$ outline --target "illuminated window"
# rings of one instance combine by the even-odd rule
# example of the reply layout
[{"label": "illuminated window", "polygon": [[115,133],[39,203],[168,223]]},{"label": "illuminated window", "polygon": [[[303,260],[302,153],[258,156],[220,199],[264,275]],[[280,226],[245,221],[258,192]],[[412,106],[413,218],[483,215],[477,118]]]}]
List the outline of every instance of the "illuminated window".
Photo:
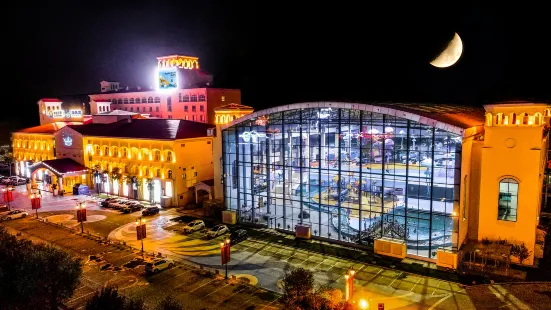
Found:
[{"label": "illuminated window", "polygon": [[204,112],[204,105],[201,105],[199,106],[200,112]]},{"label": "illuminated window", "polygon": [[145,176],[149,176],[149,168],[145,168]]},{"label": "illuminated window", "polygon": [[544,116],[549,117],[547,116],[551,116],[551,110],[550,109],[546,109],[544,113]]},{"label": "illuminated window", "polygon": [[205,100],[205,95],[201,95],[203,94],[199,95],[198,99],[200,102],[204,102]]},{"label": "illuminated window", "polygon": [[124,104],[129,104],[129,102],[128,98],[124,98],[123,101]]},{"label": "illuminated window", "polygon": [[147,102],[148,103],[153,103],[153,97],[148,97]]},{"label": "illuminated window", "polygon": [[127,155],[127,148],[122,148],[122,156],[126,157]]},{"label": "illuminated window", "polygon": [[156,177],[161,177],[161,170],[160,169],[156,169]]},{"label": "illuminated window", "polygon": [[104,149],[104,154],[105,156],[109,156],[110,152],[109,153],[109,148],[107,145]]},{"label": "illuminated window", "polygon": [[167,97],[167,110],[168,112],[172,112],[172,106],[171,97]]},{"label": "illuminated window", "polygon": [[134,104],[134,98],[130,98],[128,103],[130,104]]},{"label": "illuminated window", "polygon": [[191,98],[191,102],[197,102],[197,95],[192,95]]},{"label": "illuminated window", "polygon": [[514,179],[510,178],[505,178],[500,181],[499,186],[498,216],[498,220],[509,221],[517,221],[518,194],[519,186],[518,182]]},{"label": "illuminated window", "polygon": [[221,101],[224,102],[225,102],[225,98],[226,100],[225,96],[221,96]]},{"label": "illuminated window", "polygon": [[188,115],[185,115],[185,120],[188,120]]},{"label": "illuminated window", "polygon": [[529,123],[529,117],[527,113],[525,113],[523,114],[522,123],[524,125],[528,125]]},{"label": "illuminated window", "polygon": [[169,151],[167,153],[167,161],[171,162],[172,160],[172,153],[173,152]]},{"label": "illuminated window", "polygon": [[157,150],[155,152],[155,161],[159,161],[160,159],[160,152],[161,151]]},{"label": "illuminated window", "polygon": [[[147,103],[147,101],[146,97],[142,97],[141,102],[142,103]],[[138,101],[135,103],[140,103]]]},{"label": "illuminated window", "polygon": [[125,173],[129,173],[128,167],[126,164],[124,167],[124,171]]},{"label": "illuminated window", "polygon": [[115,147],[114,149],[113,147],[113,156],[118,157],[119,153],[118,150],[119,149]]},{"label": "illuminated window", "polygon": [[541,123],[541,117],[542,117],[541,113],[535,113],[534,118],[534,124],[536,125],[540,125]]},{"label": "illuminated window", "polygon": [[511,125],[513,125],[517,124],[517,118],[516,113],[513,113],[511,117],[512,123],[511,121]]},{"label": "illuminated window", "polygon": [[192,106],[192,112],[196,112],[196,106],[194,106],[196,105]]},{"label": "illuminated window", "polygon": [[160,97],[155,97],[154,102],[156,103],[160,103]]},{"label": "illuminated window", "polygon": [[[171,197],[172,197],[172,182],[168,182],[168,180],[165,184],[165,195]],[[170,176],[169,179],[173,178],[171,177],[172,173],[169,169],[169,172],[168,172]]]},{"label": "illuminated window", "polygon": [[186,106],[188,105],[184,106],[184,112],[188,112],[188,106]]},{"label": "illuminated window", "polygon": [[96,147],[95,151],[96,155],[100,155],[100,146],[98,145],[96,145]]},{"label": "illuminated window", "polygon": [[189,102],[190,100],[190,99],[189,95],[184,95],[182,98],[182,102]]}]

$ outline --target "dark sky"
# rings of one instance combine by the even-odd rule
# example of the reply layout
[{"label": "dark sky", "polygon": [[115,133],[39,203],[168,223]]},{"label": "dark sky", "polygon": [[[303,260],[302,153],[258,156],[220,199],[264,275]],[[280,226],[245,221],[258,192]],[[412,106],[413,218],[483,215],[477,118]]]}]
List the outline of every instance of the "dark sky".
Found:
[{"label": "dark sky", "polygon": [[[120,81],[124,85],[150,85],[157,56],[176,53],[199,56],[202,67],[215,75],[215,86],[241,88],[244,103],[259,109],[271,106],[308,100],[399,101],[476,104],[504,99],[551,99],[550,57],[549,42],[551,31],[543,5],[534,5],[528,1],[512,2],[502,7],[476,4],[481,1],[431,4],[403,6],[397,3],[370,5],[348,5],[344,2],[335,1],[325,5],[307,5],[300,2],[228,1],[201,0],[166,3],[162,1],[132,2],[95,2],[87,6],[86,1],[52,2],[43,7],[31,6],[7,10],[3,22],[4,35],[5,79],[9,91],[4,103],[3,125],[11,130],[38,123],[36,100],[42,97],[57,97],[61,95],[98,92],[101,79]],[[457,31],[464,43],[464,54],[457,64],[447,69],[435,69],[429,63],[454,35]]]}]

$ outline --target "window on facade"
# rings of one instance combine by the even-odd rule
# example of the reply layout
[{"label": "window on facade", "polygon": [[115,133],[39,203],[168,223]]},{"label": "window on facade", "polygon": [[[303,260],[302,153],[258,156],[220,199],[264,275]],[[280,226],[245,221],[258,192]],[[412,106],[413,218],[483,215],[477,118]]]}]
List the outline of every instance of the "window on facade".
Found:
[{"label": "window on facade", "polygon": [[527,113],[524,113],[523,115],[522,124],[524,125],[528,125],[529,123],[529,117]]},{"label": "window on facade", "polygon": [[130,107],[130,111],[133,112],[133,107]]},{"label": "window on facade", "polygon": [[161,171],[162,170],[158,169],[156,171],[156,177],[161,177]]},{"label": "window on facade", "polygon": [[517,118],[516,113],[513,113],[511,117],[512,123],[511,121],[511,125],[513,125],[517,124]]},{"label": "window on facade", "polygon": [[[141,102],[142,103],[147,103],[147,101],[146,97],[142,97]],[[135,102],[138,103],[140,102]]]},{"label": "window on facade", "polygon": [[225,102],[225,98],[226,100],[225,96],[221,96],[221,101],[224,102]]},{"label": "window on facade", "polygon": [[518,194],[519,186],[518,182],[514,179],[510,178],[505,178],[500,181],[499,186],[498,216],[498,220],[509,221],[517,221]]},{"label": "window on facade", "polygon": [[152,112],[152,107],[149,107],[149,112]]},{"label": "window on facade", "polygon": [[153,97],[148,97],[147,102],[148,103],[153,103]]},{"label": "window on facade", "polygon": [[196,105],[192,106],[192,112],[196,112],[196,106],[194,106]]},{"label": "window on facade", "polygon": [[184,106],[184,112],[188,112],[188,106],[186,106],[188,105]]},{"label": "window on facade", "polygon": [[168,112],[172,112],[172,106],[171,97],[167,97],[167,110]]},{"label": "window on facade", "polygon": [[197,95],[192,95],[191,98],[191,102],[197,102]]},{"label": "window on facade", "polygon": [[149,168],[145,168],[145,172],[144,173],[147,178],[149,175]]},{"label": "window on facade", "polygon": [[118,104],[123,104],[123,100],[122,99],[118,99]]},{"label": "window on facade", "polygon": [[169,151],[167,153],[167,161],[171,162],[172,160],[172,153],[173,152]]},{"label": "window on facade", "polygon": [[100,146],[98,145],[96,145],[95,151],[96,155],[100,155]]},{"label": "window on facade", "polygon": [[140,103],[140,98],[136,98],[135,101],[135,103]]},{"label": "window on facade", "polygon": [[125,173],[129,173],[129,170],[127,165],[124,166],[124,171]]},{"label": "window on facade", "polygon": [[134,98],[130,98],[129,100],[129,104],[134,104]]},{"label": "window on facade", "polygon": [[110,148],[106,146],[104,149],[104,154],[105,156],[109,156],[110,154],[109,149]]},{"label": "window on facade", "polygon": [[160,101],[160,97],[155,97],[154,102],[156,103],[160,103],[161,99]]},{"label": "window on facade", "polygon": [[168,179],[172,179],[173,177],[173,175],[172,170],[168,170],[167,173],[167,177]]},{"label": "window on facade", "polygon": [[204,105],[200,105],[199,108],[200,106],[199,110],[200,108],[200,112],[204,112]]},{"label": "window on facade", "polygon": [[200,115],[200,121],[204,121],[204,115]]},{"label": "window on facade", "polygon": [[204,102],[205,100],[205,95],[200,94],[198,98],[200,102]]},{"label": "window on facade", "polygon": [[193,122],[194,121],[196,121],[196,117],[194,114],[192,117]]},{"label": "window on facade", "polygon": [[118,157],[119,153],[118,152],[118,148],[114,147],[116,148],[113,148],[113,156]]},{"label": "window on facade", "polygon": [[154,154],[155,154],[155,161],[159,161],[160,159],[160,151],[158,150],[156,150]]},{"label": "window on facade", "polygon": [[124,104],[129,104],[129,102],[128,98],[124,98],[123,101]]},{"label": "window on facade", "polygon": [[172,115],[168,115],[168,119],[172,119]]},{"label": "window on facade", "polygon": [[188,120],[188,115],[185,115],[185,120]]},{"label": "window on facade", "polygon": [[189,102],[190,100],[190,99],[189,95],[183,95],[182,100],[184,102]]},{"label": "window on facade", "polygon": [[156,113],[157,112],[159,112],[159,108],[157,105],[155,108]]},{"label": "window on facade", "polygon": [[136,111],[139,112],[140,111],[140,107],[136,107]]}]

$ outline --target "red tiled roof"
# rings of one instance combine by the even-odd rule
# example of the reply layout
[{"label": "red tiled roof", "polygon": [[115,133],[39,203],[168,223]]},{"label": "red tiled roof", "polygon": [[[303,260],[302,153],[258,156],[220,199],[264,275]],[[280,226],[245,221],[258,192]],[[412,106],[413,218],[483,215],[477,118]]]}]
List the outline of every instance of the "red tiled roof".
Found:
[{"label": "red tiled roof", "polygon": [[43,98],[39,100],[42,100],[40,101],[47,102],[62,102],[59,99],[55,98]]},{"label": "red tiled roof", "polygon": [[21,129],[15,132],[19,133],[40,134],[52,134],[59,130],[67,125],[80,125],[83,123],[77,122],[53,122],[55,123],[51,123],[33,127]]},{"label": "red tiled roof", "polygon": [[118,122],[105,124],[86,124],[78,126],[74,126],[70,125],[69,127],[85,136],[115,137],[122,138],[154,139],[165,140],[184,139],[206,137],[208,129],[216,127],[215,125],[190,121],[174,119],[133,119],[131,120],[122,120]]}]

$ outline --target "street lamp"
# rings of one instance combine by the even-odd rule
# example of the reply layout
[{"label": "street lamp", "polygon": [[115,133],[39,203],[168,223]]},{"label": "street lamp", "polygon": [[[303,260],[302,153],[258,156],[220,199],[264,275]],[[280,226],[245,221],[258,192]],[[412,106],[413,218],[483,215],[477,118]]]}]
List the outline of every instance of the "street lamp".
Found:
[{"label": "street lamp", "polygon": [[346,285],[345,290],[346,288],[346,295],[345,297],[346,301],[350,301],[352,299],[354,290],[354,280],[355,270],[351,267],[345,274]]},{"label": "street lamp", "polygon": [[87,216],[85,206],[86,205],[82,202],[78,202],[76,207],[77,213],[77,223],[78,221],[81,225],[81,233],[83,233],[83,222],[87,220]]},{"label": "street lamp", "polygon": [[140,217],[136,221],[136,226],[137,240],[141,240],[141,249],[142,257],[143,259],[144,251],[144,246],[143,239],[145,239],[147,234],[146,231],[146,220]]},{"label": "street lamp", "polygon": [[34,193],[30,195],[32,210],[33,208],[36,212],[36,219],[38,219],[38,209],[41,208],[41,194],[39,193],[36,194]]},{"label": "street lamp", "polygon": [[10,203],[10,201],[13,201],[13,191],[14,189],[11,185],[3,188],[2,189],[4,200],[7,204],[8,208],[8,210],[11,210]]},{"label": "street lamp", "polygon": [[225,241],[220,244],[221,246],[221,257],[222,265],[225,265],[225,278],[228,279],[228,264],[230,261],[231,252],[230,249],[231,248],[230,239],[227,238]]},{"label": "street lamp", "polygon": [[363,299],[360,299],[358,305],[359,309],[363,309],[361,310],[367,309],[369,308],[369,304],[367,300]]}]

